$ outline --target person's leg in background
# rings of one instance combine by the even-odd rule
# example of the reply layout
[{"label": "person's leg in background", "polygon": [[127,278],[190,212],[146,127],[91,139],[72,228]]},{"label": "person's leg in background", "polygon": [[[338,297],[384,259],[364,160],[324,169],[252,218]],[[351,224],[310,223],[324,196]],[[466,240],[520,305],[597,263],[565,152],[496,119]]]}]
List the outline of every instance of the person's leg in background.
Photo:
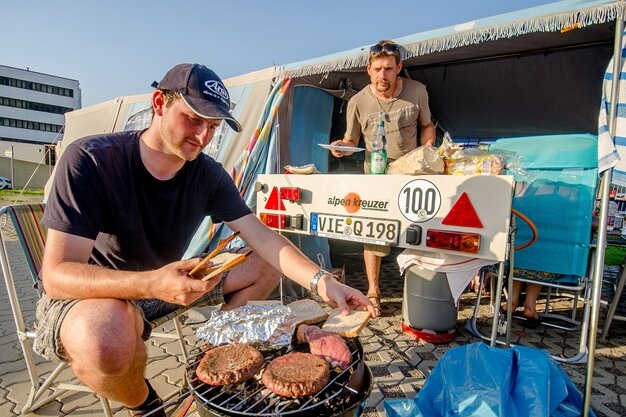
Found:
[{"label": "person's leg in background", "polygon": [[[515,311],[519,305],[520,296],[523,289],[525,287],[524,309],[521,315],[526,319],[523,324],[527,327],[534,328],[540,325],[541,319],[536,310],[537,300],[542,288],[541,284],[530,283],[526,283],[519,281],[513,281],[513,287],[510,295],[513,312],[515,315]],[[500,308],[504,313],[506,310],[506,303]],[[521,313],[517,313],[518,316]]]},{"label": "person's leg in background", "polygon": [[537,299],[538,299],[542,287],[541,284],[530,283],[526,283],[526,293],[524,303],[524,309],[523,313],[524,317],[538,320],[539,316],[536,310]]},{"label": "person's leg in background", "polygon": [[374,305],[374,306],[380,313],[380,288],[379,284],[380,280],[380,273],[382,258],[388,254],[388,247],[378,247],[378,245],[368,245],[366,244],[364,248],[364,260],[366,273],[368,281],[368,289],[366,295]]}]

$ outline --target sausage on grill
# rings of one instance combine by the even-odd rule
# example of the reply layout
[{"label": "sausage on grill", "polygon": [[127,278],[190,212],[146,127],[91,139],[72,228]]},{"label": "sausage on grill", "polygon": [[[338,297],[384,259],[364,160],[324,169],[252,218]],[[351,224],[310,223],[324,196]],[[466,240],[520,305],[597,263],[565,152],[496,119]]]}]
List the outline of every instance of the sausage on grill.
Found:
[{"label": "sausage on grill", "polygon": [[255,375],[261,368],[264,362],[263,357],[259,351],[250,345],[242,344],[231,344],[217,347],[212,349],[207,352],[197,367],[196,372],[197,377],[203,382],[207,384],[216,386],[236,384],[243,382]]},{"label": "sausage on grill", "polygon": [[319,356],[310,353],[298,352],[292,352],[273,359],[266,367],[262,376],[262,382],[269,390],[281,396],[294,398],[313,395],[320,391],[328,384],[330,377],[330,370],[328,362]]}]

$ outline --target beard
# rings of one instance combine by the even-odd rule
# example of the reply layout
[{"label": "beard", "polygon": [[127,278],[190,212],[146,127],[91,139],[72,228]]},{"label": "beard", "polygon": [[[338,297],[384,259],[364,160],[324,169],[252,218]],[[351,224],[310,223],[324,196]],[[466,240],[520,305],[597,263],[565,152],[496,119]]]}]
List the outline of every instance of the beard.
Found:
[{"label": "beard", "polygon": [[376,82],[375,87],[378,92],[382,92],[383,93],[388,92],[390,91],[392,87],[392,83],[387,80],[383,80],[385,81],[380,81]]},{"label": "beard", "polygon": [[169,129],[165,126],[169,126],[166,122],[165,125],[161,124],[160,136],[157,140],[159,147],[163,153],[173,156],[185,161],[194,161],[205,147],[193,146],[192,143],[197,143],[197,141],[192,138],[182,136],[174,129]]}]

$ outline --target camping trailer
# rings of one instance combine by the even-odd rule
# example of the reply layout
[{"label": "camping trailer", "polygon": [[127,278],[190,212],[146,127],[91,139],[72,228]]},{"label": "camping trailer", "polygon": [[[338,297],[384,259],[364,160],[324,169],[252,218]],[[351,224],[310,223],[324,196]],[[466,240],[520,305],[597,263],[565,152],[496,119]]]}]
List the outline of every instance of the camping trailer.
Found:
[{"label": "camping trailer", "polygon": [[[610,60],[616,58],[614,73],[620,72],[625,2],[612,0],[566,0],[541,6],[394,39],[402,48],[404,63],[402,76],[420,81],[427,86],[431,108],[439,139],[447,132],[455,140],[479,143],[505,138],[547,135],[582,134],[598,135],[600,106],[604,99],[608,104],[608,130],[613,133],[619,82],[606,92],[605,77]],[[255,185],[259,174],[279,174],[285,165],[314,164],[323,175],[361,174],[363,154],[336,159],[320,146],[341,137],[345,128],[345,109],[347,100],[370,82],[365,70],[369,45],[331,55],[271,68],[225,80],[235,106],[232,112],[245,128],[241,134],[226,130],[215,140],[220,144],[210,151],[235,178],[244,198],[252,207],[257,205]],[[68,114],[64,144],[86,134],[124,129],[126,125],[139,126],[149,101],[147,96],[125,97]],[[594,283],[594,298],[585,394],[586,413],[589,406],[602,265],[596,263],[592,276]],[[596,256],[603,260],[605,246],[608,191],[613,169],[604,171],[600,195],[602,199]],[[207,220],[198,232],[189,253],[196,252],[203,243],[209,230],[219,239],[220,231]],[[328,253],[327,240],[311,236],[304,244],[307,253]],[[615,155],[609,145],[608,155]]]}]

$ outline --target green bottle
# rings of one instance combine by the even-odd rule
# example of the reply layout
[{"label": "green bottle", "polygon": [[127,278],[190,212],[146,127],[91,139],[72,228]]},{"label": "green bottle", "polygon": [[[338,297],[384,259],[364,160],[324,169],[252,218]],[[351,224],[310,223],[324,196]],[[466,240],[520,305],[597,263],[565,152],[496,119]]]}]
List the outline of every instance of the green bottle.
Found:
[{"label": "green bottle", "polygon": [[386,139],[384,127],[384,122],[382,119],[378,121],[376,132],[372,141],[372,149],[370,155],[370,174],[385,174],[387,166],[387,162]]}]

